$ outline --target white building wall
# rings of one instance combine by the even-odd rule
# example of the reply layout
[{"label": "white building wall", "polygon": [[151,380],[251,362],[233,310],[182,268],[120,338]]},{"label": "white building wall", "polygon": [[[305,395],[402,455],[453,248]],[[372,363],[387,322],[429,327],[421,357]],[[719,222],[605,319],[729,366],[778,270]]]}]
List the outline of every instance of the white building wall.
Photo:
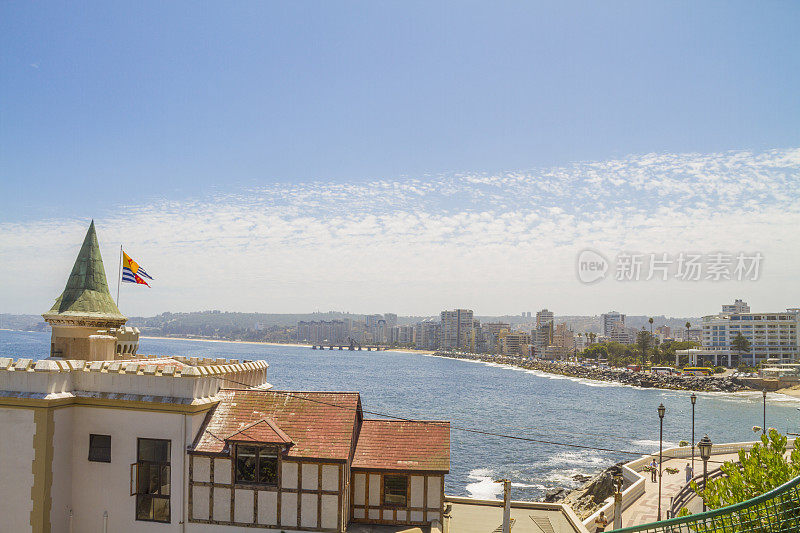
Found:
[{"label": "white building wall", "polygon": [[74,407],[64,407],[53,410],[54,425],[53,442],[52,483],[50,492],[52,501],[50,513],[51,533],[69,533],[69,514],[73,507],[72,498],[73,441]]},{"label": "white building wall", "polygon": [[33,506],[31,491],[33,484],[32,463],[34,459],[33,441],[35,429],[33,409],[11,408],[0,408],[0,427],[5,429],[0,432],[0,500],[0,517],[2,517],[3,530],[23,533],[31,531],[30,516]]},{"label": "white building wall", "polygon": [[[114,408],[74,407],[72,435],[72,481],[71,485],[74,531],[102,531],[104,511],[108,512],[108,531],[123,532],[142,532],[146,531],[175,532],[181,531],[182,509],[185,482],[188,477],[188,459],[186,463],[186,475],[182,476],[186,445],[195,437],[189,430],[206,414],[186,415],[186,433],[184,437],[184,415],[179,413],[166,413]],[[154,523],[135,520],[135,496],[130,496],[131,478],[131,465],[137,460],[137,441],[139,437],[146,438],[167,439],[171,441],[171,524]],[[88,461],[89,437],[91,433],[111,435],[111,463],[93,462]]]}]

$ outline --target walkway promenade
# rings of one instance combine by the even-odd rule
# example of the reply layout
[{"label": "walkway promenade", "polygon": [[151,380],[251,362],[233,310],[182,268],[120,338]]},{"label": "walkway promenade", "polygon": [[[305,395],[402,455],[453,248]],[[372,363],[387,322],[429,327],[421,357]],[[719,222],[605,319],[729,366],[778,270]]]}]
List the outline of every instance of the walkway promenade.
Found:
[{"label": "walkway promenade", "polygon": [[[623,513],[623,527],[644,524],[657,520],[658,500],[658,482],[652,482],[650,472],[641,472],[640,474],[645,477],[645,492],[627,509]],[[667,511],[670,507],[671,497],[675,496],[685,485],[685,465],[692,459],[679,458],[677,459],[665,459],[663,463],[662,498],[662,519],[667,519]],[[708,466],[709,471],[717,469],[724,461],[737,460],[739,454],[731,454],[713,455]],[[702,510],[702,502],[698,497],[690,501],[689,510],[693,512]],[[701,474],[703,466],[698,453],[695,458],[695,474]],[[678,473],[670,474],[665,471],[666,467],[678,468]]]}]

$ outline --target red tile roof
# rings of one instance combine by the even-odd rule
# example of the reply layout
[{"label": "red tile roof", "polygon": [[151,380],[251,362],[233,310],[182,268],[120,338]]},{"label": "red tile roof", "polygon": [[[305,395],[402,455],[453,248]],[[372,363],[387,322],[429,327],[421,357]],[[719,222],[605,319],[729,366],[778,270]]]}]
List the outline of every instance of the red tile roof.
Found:
[{"label": "red tile roof", "polygon": [[358,438],[352,468],[392,470],[419,470],[448,472],[450,467],[450,422],[379,420],[364,420]]},{"label": "red tile roof", "polygon": [[240,439],[242,430],[267,417],[294,443],[286,452],[288,457],[300,457],[348,461],[354,444],[353,437],[357,414],[361,410],[359,394],[352,392],[297,392],[248,389],[244,390],[222,389],[219,394],[221,401],[208,415],[193,447],[193,451],[199,453],[229,453],[227,441]]}]

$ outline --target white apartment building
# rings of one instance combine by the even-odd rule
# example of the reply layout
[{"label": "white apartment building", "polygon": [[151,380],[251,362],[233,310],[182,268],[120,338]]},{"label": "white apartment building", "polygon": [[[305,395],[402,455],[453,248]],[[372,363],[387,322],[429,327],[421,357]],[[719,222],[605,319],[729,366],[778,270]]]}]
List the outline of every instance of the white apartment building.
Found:
[{"label": "white apartment building", "polygon": [[[711,359],[715,365],[737,366],[737,360],[753,366],[770,358],[797,361],[800,346],[798,342],[798,327],[800,323],[800,308],[790,308],[783,312],[749,313],[749,306],[738,299],[735,304],[723,306],[723,311],[716,315],[705,316],[702,320],[702,351],[699,356]],[[733,341],[739,333],[748,340],[751,347],[749,352],[739,353],[733,346]],[[742,312],[730,312],[730,309],[748,309]]]}]

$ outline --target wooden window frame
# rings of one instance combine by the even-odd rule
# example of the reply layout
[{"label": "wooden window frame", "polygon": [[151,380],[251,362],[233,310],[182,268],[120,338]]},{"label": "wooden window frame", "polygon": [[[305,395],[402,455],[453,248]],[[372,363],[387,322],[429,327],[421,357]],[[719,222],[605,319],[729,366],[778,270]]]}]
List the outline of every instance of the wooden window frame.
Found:
[{"label": "wooden window frame", "polygon": [[[144,438],[137,438],[137,462],[131,465],[131,495],[136,497],[134,512],[134,517],[136,521],[159,523],[171,523],[171,495],[172,491],[171,460],[172,443],[170,439]],[[138,513],[140,497],[145,497],[167,501],[167,520],[162,520],[151,518],[140,518]],[[139,452],[142,440],[151,441],[167,442],[167,461],[147,461],[139,459]],[[139,492],[139,471],[141,466],[146,466],[150,467],[154,466],[158,468],[159,481],[158,488],[156,493],[144,492]],[[168,486],[169,494],[161,494],[163,483],[161,483],[162,470],[165,466],[167,468],[169,479]]]},{"label": "wooden window frame", "polygon": [[[233,459],[232,463],[233,469],[233,486],[237,485],[251,487],[277,487],[280,480],[280,471],[281,465],[280,458],[281,454],[279,448],[275,446],[254,445],[243,443],[235,443],[234,448]],[[239,479],[239,471],[238,467],[239,451],[240,446],[256,449],[255,481]],[[262,452],[269,452],[270,458],[275,460],[275,473],[274,480],[266,482],[260,481],[261,461]]]},{"label": "wooden window frame", "polygon": [[[382,481],[381,500],[381,507],[396,508],[404,508],[408,507],[409,501],[410,476],[406,474],[385,474],[381,476]],[[405,481],[405,490],[403,495],[404,501],[400,503],[387,502],[386,498],[387,494],[387,478],[403,478]]]}]

